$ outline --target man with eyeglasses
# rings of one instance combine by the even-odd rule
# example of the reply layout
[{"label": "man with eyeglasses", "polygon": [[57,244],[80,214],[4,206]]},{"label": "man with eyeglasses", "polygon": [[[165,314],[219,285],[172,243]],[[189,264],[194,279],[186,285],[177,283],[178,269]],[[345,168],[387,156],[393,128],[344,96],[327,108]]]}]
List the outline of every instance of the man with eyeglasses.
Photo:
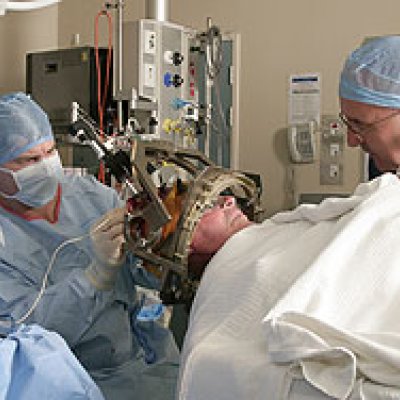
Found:
[{"label": "man with eyeglasses", "polygon": [[[398,311],[400,306],[398,261],[400,248],[397,244],[400,227],[400,181],[395,175],[388,173],[370,182],[360,184],[351,197],[327,199],[319,205],[303,204],[294,210],[278,214],[260,224],[250,226],[228,240],[208,265],[191,310],[190,322],[181,357],[178,391],[178,400],[220,398],[223,389],[223,399],[311,399],[368,398],[373,399],[400,398],[399,368],[400,358]],[[400,35],[372,40],[352,53],[347,59],[340,77],[340,117],[348,132],[347,140],[350,147],[360,146],[371,158],[382,173],[400,169]]]},{"label": "man with eyeglasses", "polygon": [[342,122],[347,128],[347,142],[350,147],[360,147],[369,154],[375,165],[380,172],[385,172],[398,170],[400,163],[400,36],[388,36],[370,41],[356,50],[347,58],[340,78],[339,91],[341,111],[339,115]]}]

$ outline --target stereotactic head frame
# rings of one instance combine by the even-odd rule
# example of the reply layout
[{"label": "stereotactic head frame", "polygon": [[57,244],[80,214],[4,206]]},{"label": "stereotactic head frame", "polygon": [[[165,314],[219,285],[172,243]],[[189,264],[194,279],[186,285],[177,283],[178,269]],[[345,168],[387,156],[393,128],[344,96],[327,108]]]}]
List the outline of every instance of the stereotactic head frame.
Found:
[{"label": "stereotactic head frame", "polygon": [[[253,180],[241,173],[216,166],[209,162],[204,166],[198,167],[198,152],[186,150],[183,158],[180,150],[172,150],[169,144],[156,142],[152,143],[140,143],[131,161],[134,168],[138,172],[145,170],[144,165],[150,160],[160,158],[185,170],[192,178],[185,183],[187,188],[184,202],[176,229],[172,236],[168,238],[168,244],[162,247],[162,254],[171,261],[178,262],[186,261],[187,253],[195,227],[205,210],[213,206],[221,194],[229,190],[232,195],[246,200],[246,214],[253,220],[259,204],[258,191]],[[146,192],[151,193],[153,198],[158,195],[146,174],[142,172],[141,184],[145,184]],[[155,210],[156,205],[153,200],[152,205]],[[161,202],[158,197],[156,203]],[[200,161],[205,164],[204,160]]]},{"label": "stereotactic head frame", "polygon": [[186,265],[188,258],[190,246],[196,226],[202,217],[205,211],[213,207],[217,202],[220,195],[224,194],[228,191],[232,195],[246,200],[247,206],[245,211],[250,220],[254,214],[254,208],[258,207],[258,203],[257,192],[255,184],[252,180],[243,174],[235,171],[231,171],[217,166],[209,166],[201,173],[196,178],[189,187],[188,191],[177,227],[170,242],[169,251],[166,255]]},{"label": "stereotactic head frame", "polygon": [[[197,225],[206,210],[213,207],[217,202],[220,195],[227,193],[245,201],[244,211],[252,221],[259,210],[259,194],[258,189],[254,181],[242,173],[216,166],[202,155],[199,159],[198,151],[175,149],[168,143],[154,141],[147,143],[137,143],[136,149],[132,153],[131,162],[147,195],[150,199],[146,207],[140,210],[134,210],[132,214],[128,216],[125,230],[128,246],[135,255],[150,265],[156,266],[161,276],[162,296],[164,302],[169,303],[179,302],[190,303],[198,285],[199,276],[191,276],[189,269],[190,246]],[[186,188],[175,229],[160,242],[156,242],[141,246],[140,235],[134,238],[136,230],[132,228],[130,221],[140,221],[150,227],[157,228],[156,221],[160,222],[160,214],[159,206],[162,202],[156,189],[144,171],[148,162],[156,160],[172,164],[188,172],[188,180],[184,182]],[[168,219],[163,222],[164,227],[171,219],[170,214]],[[164,212],[168,213],[166,209],[163,204]]]},{"label": "stereotactic head frame", "polygon": [[[163,277],[161,296],[165,302],[179,302],[190,303],[199,283],[199,275],[191,276],[189,261],[190,247],[195,230],[205,211],[217,204],[219,196],[228,193],[245,201],[246,205],[244,211],[251,221],[258,212],[259,202],[258,190],[253,180],[241,173],[214,166],[209,166],[193,180],[189,186],[180,217],[175,230],[165,241],[158,251],[160,256],[166,263],[162,266],[167,267],[164,272]],[[176,268],[168,269],[168,263],[181,266],[180,271]]]}]

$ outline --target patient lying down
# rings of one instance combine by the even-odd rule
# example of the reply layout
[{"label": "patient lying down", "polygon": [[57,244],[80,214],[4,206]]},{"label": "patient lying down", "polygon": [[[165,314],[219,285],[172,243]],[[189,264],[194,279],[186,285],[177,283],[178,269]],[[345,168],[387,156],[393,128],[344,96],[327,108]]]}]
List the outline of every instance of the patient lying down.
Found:
[{"label": "patient lying down", "polygon": [[235,197],[231,196],[220,196],[216,205],[205,212],[197,225],[195,229],[190,247],[190,253],[188,263],[192,272],[199,276],[203,271],[210,260],[232,235],[253,224],[237,205]]},{"label": "patient lying down", "polygon": [[[400,321],[398,317],[400,280],[398,236],[400,231],[400,180],[393,175],[387,174],[369,183],[360,185],[352,197],[341,199],[329,199],[318,205],[303,205],[292,211],[279,214],[261,224],[251,224],[240,216],[228,218],[226,213],[221,221],[231,222],[233,237],[219,240],[217,230],[209,233],[218,236],[211,240],[205,241],[199,224],[199,238],[193,241],[194,254],[210,254],[223,244],[221,248],[212,258],[204,273],[191,310],[190,323],[183,348],[178,393],[178,399],[289,399],[377,399],[400,398]],[[210,212],[210,221],[217,218]]]}]

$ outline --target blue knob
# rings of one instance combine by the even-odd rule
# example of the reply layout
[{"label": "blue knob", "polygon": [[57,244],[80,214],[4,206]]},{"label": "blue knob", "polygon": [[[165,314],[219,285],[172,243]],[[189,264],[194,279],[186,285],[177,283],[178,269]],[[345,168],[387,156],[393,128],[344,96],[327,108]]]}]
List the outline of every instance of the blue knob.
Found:
[{"label": "blue knob", "polygon": [[164,75],[164,80],[163,78],[164,84],[167,87],[169,87],[173,85],[173,81],[171,73],[167,72]]}]

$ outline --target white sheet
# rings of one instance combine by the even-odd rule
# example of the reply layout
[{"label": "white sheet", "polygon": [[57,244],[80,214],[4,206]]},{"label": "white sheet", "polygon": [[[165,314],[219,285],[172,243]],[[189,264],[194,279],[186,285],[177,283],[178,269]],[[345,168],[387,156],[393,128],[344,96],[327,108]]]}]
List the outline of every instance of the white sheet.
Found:
[{"label": "white sheet", "polygon": [[[178,395],[180,399],[233,399],[328,398],[317,387],[332,395],[350,394],[356,398],[362,391],[364,398],[400,398],[397,388],[388,388],[400,382],[399,344],[400,320],[395,312],[399,309],[400,266],[396,269],[396,260],[400,258],[400,183],[395,176],[385,175],[370,183],[361,185],[352,198],[329,200],[318,206],[302,206],[293,212],[280,214],[273,219],[241,231],[230,240],[211,262],[204,276],[192,309],[191,320],[183,351]],[[310,350],[325,351],[324,357],[307,359]],[[365,376],[364,380],[355,375],[355,368]],[[325,368],[326,363],[333,364],[334,368]],[[361,343],[363,352],[355,347]],[[304,380],[305,374],[311,384]],[[333,379],[339,373],[340,379]]]}]

